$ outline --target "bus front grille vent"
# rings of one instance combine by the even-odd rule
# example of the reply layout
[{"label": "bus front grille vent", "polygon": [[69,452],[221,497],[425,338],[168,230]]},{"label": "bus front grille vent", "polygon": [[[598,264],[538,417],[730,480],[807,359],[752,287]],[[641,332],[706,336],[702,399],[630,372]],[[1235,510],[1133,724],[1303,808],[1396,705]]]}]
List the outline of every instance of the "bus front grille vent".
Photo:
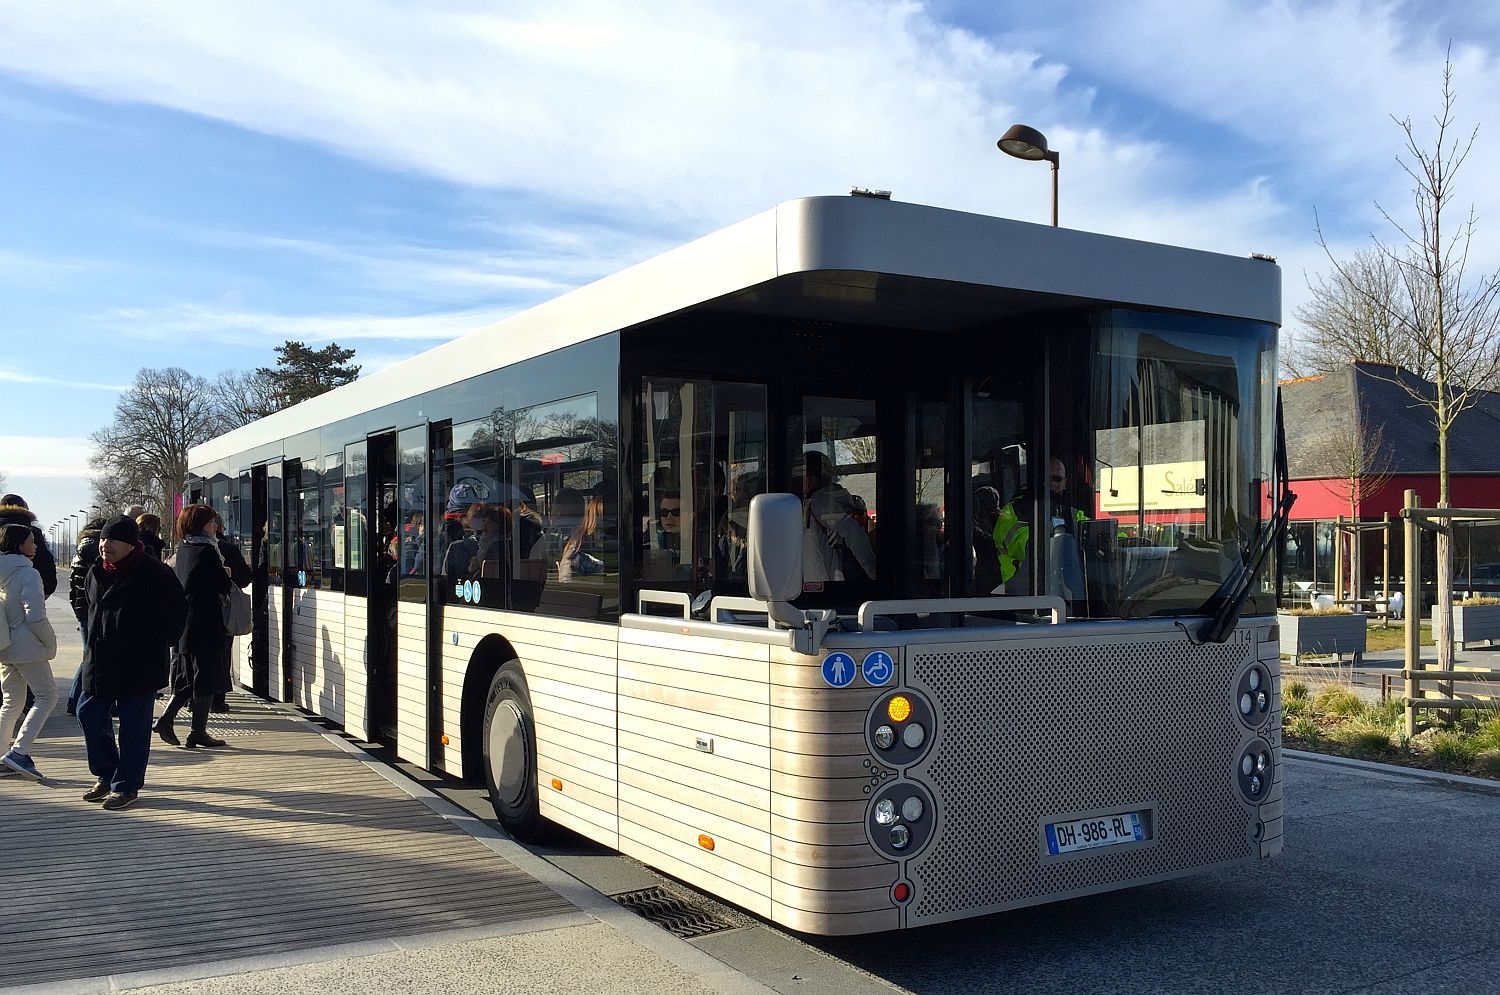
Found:
[{"label": "bus front grille vent", "polygon": [[689,939],[733,928],[737,925],[670,893],[659,887],[651,888],[613,896],[614,901],[681,938]]},{"label": "bus front grille vent", "polygon": [[[1154,879],[1253,856],[1253,844],[1245,832],[1249,817],[1228,776],[1237,747],[1246,736],[1229,704],[1232,676],[1252,654],[1246,639],[1196,648],[1183,640],[1051,645],[930,646],[909,650],[909,680],[936,700],[944,733],[933,753],[911,773],[934,787],[945,828],[931,848],[912,859],[911,873],[920,884],[910,915],[913,923],[1011,908],[1130,882]],[[1042,860],[1041,824],[1056,814],[1133,806],[1157,805],[1158,845],[1059,861]]]}]

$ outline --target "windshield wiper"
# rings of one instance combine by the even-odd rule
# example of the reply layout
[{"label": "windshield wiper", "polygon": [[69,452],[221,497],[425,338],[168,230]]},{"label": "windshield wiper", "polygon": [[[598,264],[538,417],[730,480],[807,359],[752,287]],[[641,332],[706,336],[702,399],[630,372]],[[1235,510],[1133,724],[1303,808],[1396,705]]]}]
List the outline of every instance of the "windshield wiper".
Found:
[{"label": "windshield wiper", "polygon": [[1243,555],[1241,562],[1206,604],[1216,605],[1210,618],[1199,630],[1195,642],[1226,642],[1236,626],[1245,602],[1249,599],[1271,553],[1283,540],[1295,496],[1287,487],[1288,471],[1281,398],[1278,390],[1276,405],[1276,443],[1277,507]]}]

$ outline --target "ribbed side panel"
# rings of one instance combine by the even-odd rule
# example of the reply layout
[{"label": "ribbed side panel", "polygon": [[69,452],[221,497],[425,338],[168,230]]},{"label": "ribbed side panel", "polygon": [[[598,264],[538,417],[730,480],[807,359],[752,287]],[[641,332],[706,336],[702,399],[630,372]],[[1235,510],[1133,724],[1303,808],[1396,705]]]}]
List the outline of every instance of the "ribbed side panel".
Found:
[{"label": "ribbed side panel", "polygon": [[[770,816],[772,777],[768,726],[772,696],[768,679],[770,647],[763,643],[711,640],[649,630],[619,629],[619,846],[622,851],[765,916],[772,914],[772,869]],[[700,834],[714,838],[712,852],[700,844]],[[711,739],[711,749],[698,749],[699,736]]]},{"label": "ribbed side panel", "polygon": [[267,644],[269,675],[268,682],[268,694],[271,700],[278,701],[283,700],[284,676],[284,651],[285,635],[283,631],[284,620],[282,610],[284,591],[281,587],[272,586],[269,591],[269,615],[267,627]]},{"label": "ribbed side panel", "polygon": [[293,700],[295,704],[339,724],[344,724],[345,701],[344,686],[344,598],[342,592],[306,589],[294,593],[292,632],[297,648],[293,673]]},{"label": "ribbed side panel", "polygon": [[402,601],[397,604],[397,752],[399,756],[425,767],[428,763],[427,664],[427,604]]},{"label": "ribbed side panel", "polygon": [[343,724],[347,732],[363,737],[367,732],[367,680],[366,661],[368,614],[368,598],[346,596],[344,620],[344,715]]}]

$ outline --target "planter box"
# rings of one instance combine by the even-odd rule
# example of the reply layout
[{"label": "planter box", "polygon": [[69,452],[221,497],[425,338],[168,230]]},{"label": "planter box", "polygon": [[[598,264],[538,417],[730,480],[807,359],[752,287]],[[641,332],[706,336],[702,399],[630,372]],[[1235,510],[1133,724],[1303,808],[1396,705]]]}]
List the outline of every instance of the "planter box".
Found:
[{"label": "planter box", "polygon": [[[1455,603],[1453,607],[1453,641],[1457,647],[1464,648],[1467,644],[1500,639],[1500,605],[1476,605],[1466,606]],[[1437,610],[1435,606],[1430,612],[1430,619],[1435,625]]]},{"label": "planter box", "polygon": [[1278,613],[1281,652],[1289,655],[1298,663],[1302,654],[1353,654],[1355,664],[1360,663],[1366,647],[1368,616],[1356,613],[1315,616],[1299,616]]}]

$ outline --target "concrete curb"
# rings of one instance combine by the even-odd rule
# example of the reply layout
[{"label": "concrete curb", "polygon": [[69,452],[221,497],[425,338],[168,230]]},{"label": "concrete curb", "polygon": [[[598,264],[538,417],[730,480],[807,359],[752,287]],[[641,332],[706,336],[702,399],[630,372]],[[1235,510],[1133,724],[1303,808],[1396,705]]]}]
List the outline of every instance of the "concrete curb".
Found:
[{"label": "concrete curb", "polygon": [[1500,795],[1500,781],[1434,771],[1317,753],[1287,749],[1283,749],[1283,757],[1306,762],[1341,767],[1374,776],[1445,783],[1462,789]]}]

